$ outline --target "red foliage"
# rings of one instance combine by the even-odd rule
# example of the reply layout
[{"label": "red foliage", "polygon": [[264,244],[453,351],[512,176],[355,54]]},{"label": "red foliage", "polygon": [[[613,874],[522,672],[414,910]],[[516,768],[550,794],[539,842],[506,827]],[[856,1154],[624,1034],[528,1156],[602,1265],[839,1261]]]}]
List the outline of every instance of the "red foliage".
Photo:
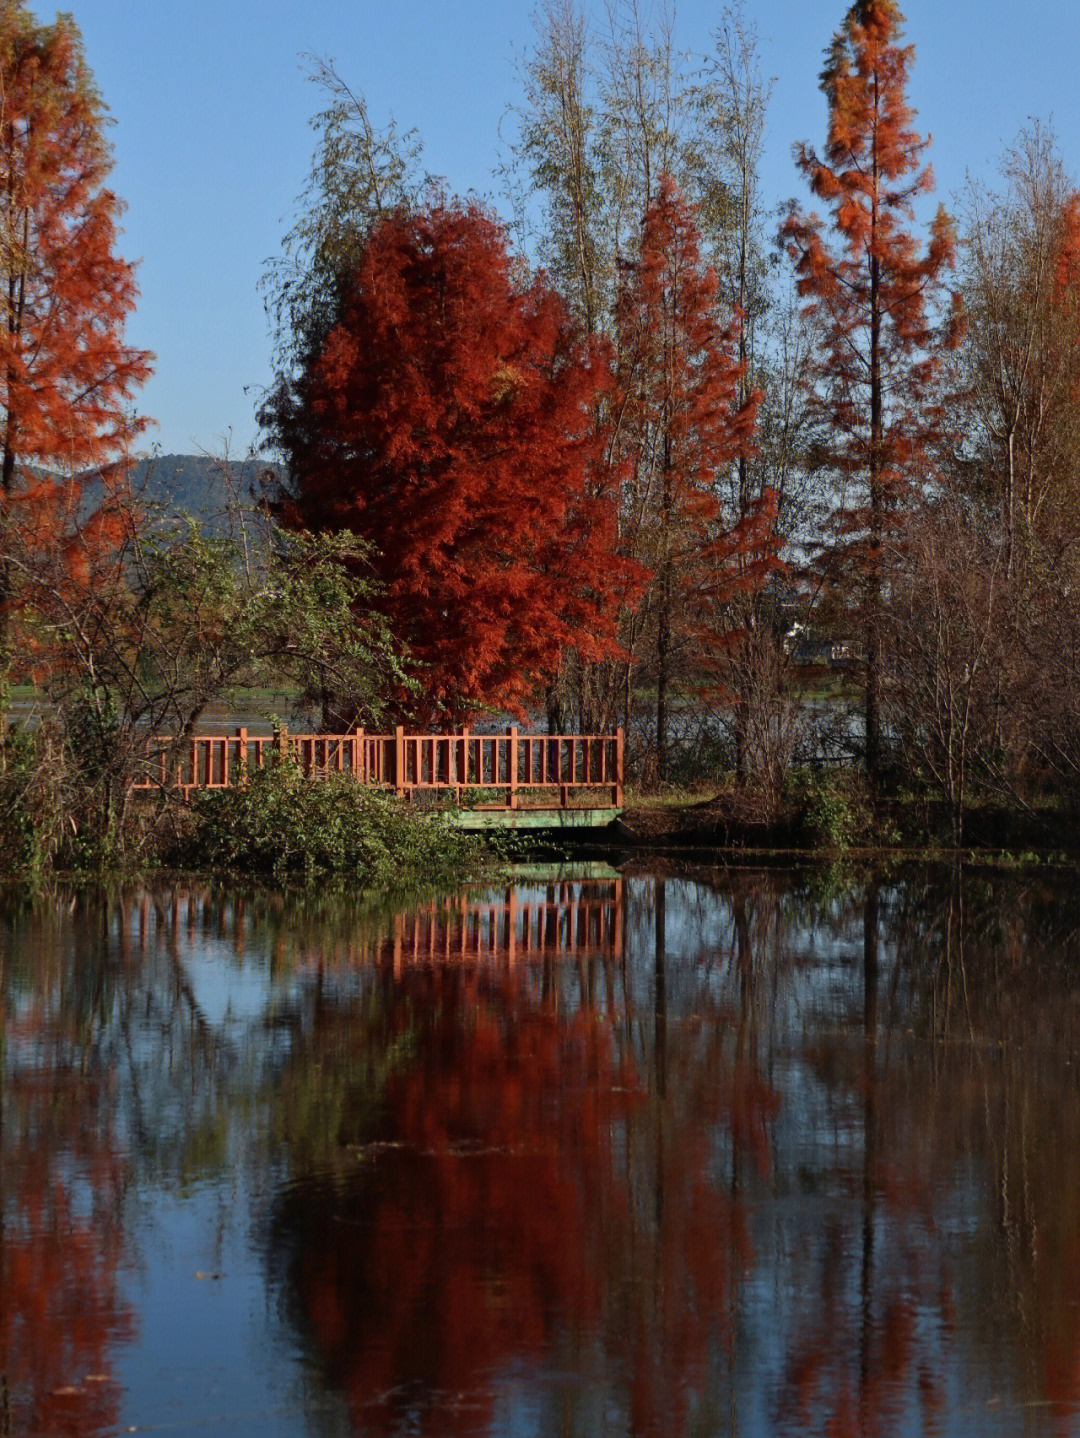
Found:
[{"label": "red foliage", "polygon": [[1080,289],[1080,194],[1073,193],[1067,200],[1062,211],[1059,236],[1055,261],[1055,282],[1054,295],[1056,303],[1075,317],[1078,306],[1077,294]]},{"label": "red foliage", "polygon": [[634,570],[614,556],[614,494],[601,483],[593,410],[609,370],[601,347],[577,343],[565,306],[542,277],[520,286],[501,225],[478,205],[438,202],[414,214],[397,213],[378,226],[366,244],[334,329],[299,378],[276,394],[266,416],[288,461],[292,493],[282,512],[286,523],[312,529],[347,528],[374,546],[373,569],[383,588],[381,607],[415,662],[432,709],[457,718],[488,702],[519,712],[540,682],[556,672],[563,649],[573,643],[591,660],[613,650],[616,606]]},{"label": "red foliage", "polygon": [[868,766],[873,768],[877,741],[878,617],[883,579],[883,543],[943,422],[939,384],[944,351],[960,339],[959,301],[954,294],[945,323],[938,327],[934,301],[955,257],[952,219],[939,207],[923,253],[911,231],[914,199],[932,189],[932,171],[920,163],[927,143],[914,131],[905,92],[913,48],[897,43],[903,18],[893,0],[856,0],[833,42],[821,83],[830,109],[825,156],[801,147],[796,158],[815,195],[829,205],[837,243],[830,248],[819,216],[792,210],[781,232],[797,268],[799,293],[807,298],[805,313],[819,322],[821,341],[814,379],[819,410],[832,435],[830,461],[842,479],[855,481],[855,493],[844,492],[835,520],[847,574],[855,573],[866,587]]},{"label": "red foliage", "polygon": [[738,381],[743,371],[734,352],[734,335],[717,318],[718,282],[714,271],[701,262],[697,227],[691,209],[672,178],[664,175],[657,196],[645,215],[640,258],[628,271],[619,299],[620,361],[618,379],[620,419],[628,435],[638,472],[659,477],[661,522],[669,524],[669,550],[660,556],[678,568],[691,567],[723,539],[716,536],[721,511],[714,483],[717,470],[744,452],[750,442],[760,396],[756,393],[737,409]]},{"label": "red foliage", "polygon": [[[739,382],[744,372],[735,352],[735,334],[717,319],[717,275],[702,263],[694,215],[673,180],[665,175],[645,218],[639,262],[628,270],[618,303],[619,361],[617,380],[617,423],[632,470],[628,493],[628,527],[653,574],[650,601],[657,615],[658,735],[664,736],[666,693],[671,650],[692,636],[700,638],[701,604],[762,583],[780,547],[762,536],[763,525],[771,536],[776,509],[771,496],[728,524],[717,491],[717,473],[749,449],[761,393],[754,391],[739,404]],[[756,548],[755,562],[745,563]]]},{"label": "red foliage", "polygon": [[[0,193],[0,232],[6,237],[0,267],[8,319],[0,328],[0,486],[6,517],[32,546],[67,545],[77,572],[85,552],[100,547],[107,524],[102,516],[78,535],[75,473],[89,466],[102,466],[123,453],[142,425],[127,410],[132,392],[148,377],[150,356],[123,343],[123,324],[136,299],[133,267],[114,253],[120,202],[104,184],[112,162],[105,138],[103,109],[84,61],[79,34],[68,16],[40,28],[19,3],[0,8],[0,79],[5,97],[0,128],[7,177]],[[10,593],[13,578],[5,565],[1,588]]]}]

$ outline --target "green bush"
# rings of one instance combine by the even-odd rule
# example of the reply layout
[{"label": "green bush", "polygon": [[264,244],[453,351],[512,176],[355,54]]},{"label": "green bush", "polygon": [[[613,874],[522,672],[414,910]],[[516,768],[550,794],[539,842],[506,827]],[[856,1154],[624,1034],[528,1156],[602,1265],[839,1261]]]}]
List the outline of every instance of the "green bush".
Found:
[{"label": "green bush", "polygon": [[484,847],[476,838],[453,829],[443,814],[413,812],[393,794],[357,783],[349,774],[332,774],[316,782],[307,779],[294,762],[275,763],[253,775],[247,786],[197,792],[192,803],[193,825],[187,858],[193,865],[283,877],[294,875],[337,874],[352,877],[371,887],[417,883],[451,883],[468,878],[483,867]]},{"label": "green bush", "polygon": [[790,770],[785,781],[785,798],[795,805],[799,822],[808,841],[820,847],[840,852],[869,835],[874,821],[862,774],[854,771],[828,771],[820,769],[798,768]]},{"label": "green bush", "polygon": [[57,843],[57,826],[58,800],[47,781],[49,776],[43,772],[34,738],[20,726],[12,725],[5,733],[0,744],[0,872],[34,881],[40,879],[50,866]]}]

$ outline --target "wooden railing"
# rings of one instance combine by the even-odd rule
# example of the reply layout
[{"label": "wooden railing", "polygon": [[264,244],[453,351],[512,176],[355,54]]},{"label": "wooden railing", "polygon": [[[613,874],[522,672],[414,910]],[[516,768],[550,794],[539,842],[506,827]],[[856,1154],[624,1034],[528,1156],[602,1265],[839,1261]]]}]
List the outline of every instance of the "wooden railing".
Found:
[{"label": "wooden railing", "polygon": [[141,789],[177,788],[183,791],[231,787],[245,782],[249,774],[266,766],[272,756],[294,760],[305,774],[315,779],[342,772],[353,774],[360,782],[384,786],[408,798],[424,794],[453,796],[456,802],[475,808],[494,809],[595,807],[597,795],[622,808],[624,769],[623,730],[613,735],[531,735],[514,728],[503,734],[408,734],[400,727],[392,734],[368,734],[363,728],[342,735],[292,734],[284,727],[271,736],[250,734],[243,727],[228,735],[197,735],[181,740],[159,735],[147,740],[146,769],[134,787]]}]

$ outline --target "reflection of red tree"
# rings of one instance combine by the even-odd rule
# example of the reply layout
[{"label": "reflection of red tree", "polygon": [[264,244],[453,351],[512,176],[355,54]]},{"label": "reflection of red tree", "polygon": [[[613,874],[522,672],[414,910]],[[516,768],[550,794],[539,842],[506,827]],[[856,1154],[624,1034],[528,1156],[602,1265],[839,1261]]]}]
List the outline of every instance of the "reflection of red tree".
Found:
[{"label": "reflection of red tree", "polygon": [[566,1023],[553,1010],[510,1025],[492,1004],[480,1003],[464,1023],[430,991],[431,1019],[421,1017],[416,1060],[390,1082],[384,1134],[396,1147],[379,1154],[376,1172],[360,1181],[347,1203],[326,1192],[313,1197],[326,1210],[294,1273],[303,1309],[334,1383],[344,1387],[359,1414],[380,1393],[387,1397],[387,1428],[396,1427],[395,1411],[427,1396],[485,1392],[484,1376],[515,1358],[537,1358],[556,1341],[561,1323],[584,1326],[596,1320],[600,1308],[605,1235],[625,1226],[615,1196],[594,1193],[611,1161],[606,1144],[611,1124],[628,1112],[635,1098],[614,1050],[610,1028],[588,1014]]},{"label": "reflection of red tree", "polygon": [[[626,1405],[633,1432],[678,1432],[722,1333],[733,1282],[751,1257],[741,1198],[717,1167],[718,1130],[759,1133],[775,1099],[747,1070],[723,1073],[713,1053],[697,1075],[680,1073],[671,1100],[649,1096],[622,1054],[620,1024],[588,1007],[567,1013],[552,996],[538,997],[526,974],[445,970],[407,971],[397,983],[388,1031],[378,1035],[379,1047],[399,1044],[408,1026],[412,1053],[388,1081],[376,1146],[356,1177],[335,1186],[320,1179],[296,1188],[276,1236],[288,1253],[298,1319],[314,1338],[332,1383],[347,1393],[357,1425],[395,1432],[408,1414],[424,1413],[424,1432],[461,1431],[456,1399],[468,1402],[467,1428],[482,1431],[494,1417],[494,1377],[553,1355],[571,1374],[596,1361],[601,1342],[625,1371]],[[340,1009],[323,1036],[348,1032]]]},{"label": "reflection of red tree", "polygon": [[[753,1259],[747,1216],[745,1158],[761,1177],[768,1173],[771,1155],[767,1126],[780,1101],[750,1064],[722,1065],[691,1048],[678,1051],[667,1074],[666,1097],[649,1125],[639,1124],[636,1143],[656,1147],[652,1163],[643,1158],[640,1167],[648,1173],[649,1192],[638,1192],[637,1220],[624,1238],[623,1280],[631,1284],[625,1315],[627,1351],[630,1358],[628,1425],[634,1435],[659,1435],[694,1431],[695,1407],[708,1389],[710,1365],[718,1348],[730,1345],[738,1288]],[[718,1169],[717,1139],[726,1132],[731,1142],[729,1172]]]},{"label": "reflection of red tree", "polygon": [[4,1096],[0,1186],[0,1367],[5,1375],[4,1418],[12,1430],[84,1435],[116,1427],[119,1390],[110,1373],[112,1345],[131,1336],[134,1320],[119,1294],[116,1275],[122,1254],[121,1200],[124,1170],[99,1122],[99,1104],[109,1103],[109,1094],[93,1084],[43,1069],[34,1075],[15,1075]]},{"label": "reflection of red tree", "polygon": [[953,1298],[936,1243],[933,1204],[948,1171],[947,1157],[927,1143],[925,1101],[901,1064],[885,1065],[866,1049],[857,1057],[826,1045],[816,1056],[823,1077],[838,1088],[841,1106],[849,1117],[840,1123],[859,1166],[846,1173],[812,1271],[803,1274],[804,1317],[791,1345],[779,1412],[785,1427],[800,1433],[823,1432],[831,1438],[863,1438],[897,1431],[907,1407],[917,1403],[928,1426],[943,1404],[942,1344],[953,1331]]}]

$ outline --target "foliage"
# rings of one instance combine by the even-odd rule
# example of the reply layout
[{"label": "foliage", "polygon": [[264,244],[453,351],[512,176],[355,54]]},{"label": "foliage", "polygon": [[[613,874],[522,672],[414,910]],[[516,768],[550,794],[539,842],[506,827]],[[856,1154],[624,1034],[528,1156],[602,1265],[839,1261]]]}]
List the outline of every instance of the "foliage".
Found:
[{"label": "foliage", "polygon": [[55,871],[98,872],[119,867],[148,837],[148,816],[115,801],[124,784],[117,761],[120,724],[114,700],[106,692],[74,692],[64,716],[47,716],[36,729],[9,725],[0,748],[0,873],[37,885]]},{"label": "foliage", "polygon": [[820,322],[820,342],[813,376],[815,400],[828,426],[829,459],[841,488],[834,519],[835,548],[831,557],[860,613],[865,636],[865,720],[867,769],[876,779],[879,767],[882,612],[887,574],[887,545],[898,530],[918,472],[943,425],[940,382],[944,355],[960,338],[959,308],[955,295],[942,323],[936,302],[953,260],[955,242],[953,220],[939,207],[922,254],[911,230],[914,201],[932,187],[932,172],[920,162],[927,143],[916,133],[905,93],[913,50],[898,43],[902,18],[894,0],[855,0],[831,45],[820,84],[828,102],[828,132],[824,156],[802,146],[797,160],[815,195],[830,205],[836,242],[830,248],[821,218],[792,208],[781,233],[797,269],[799,293],[806,298],[806,318]]},{"label": "foliage", "polygon": [[0,752],[0,849],[4,856],[3,870],[35,882],[41,879],[51,860],[51,840],[49,818],[56,810],[55,797],[50,791],[52,775],[39,764],[37,749],[31,737],[19,726],[5,731]]},{"label": "foliage", "polygon": [[350,774],[332,775],[313,783],[294,762],[273,763],[253,775],[247,785],[199,792],[194,797],[191,857],[199,867],[265,874],[280,879],[293,875],[340,874],[371,886],[454,883],[472,876],[481,864],[481,847],[475,839],[451,828],[442,814],[413,812],[397,797],[355,781]]},{"label": "foliage", "polygon": [[792,768],[786,776],[785,798],[796,805],[800,825],[807,840],[813,846],[842,851],[872,835],[873,817],[862,776],[855,772],[828,771],[818,768]]},{"label": "foliage", "polygon": [[1075,656],[1080,630],[1080,495],[1076,481],[1080,444],[1074,397],[1080,392],[1080,348],[1077,344],[1080,276],[1076,197],[1048,129],[1032,123],[1005,153],[998,188],[969,185],[963,291],[970,326],[955,367],[964,402],[958,410],[963,440],[942,471],[940,491],[913,524],[898,563],[887,629],[895,649],[887,699],[911,775],[930,780],[950,808],[954,842],[960,843],[972,793],[1001,801],[1034,822],[1049,823],[1048,812],[1076,811],[1080,770],[1080,693]]},{"label": "foliage", "polygon": [[[25,543],[53,547],[63,527],[81,526],[84,547],[99,538],[104,518],[79,513],[78,485],[72,478],[80,466],[122,458],[141,425],[129,414],[129,398],[149,374],[150,355],[124,344],[123,326],[136,298],[133,266],[114,254],[120,202],[105,185],[112,159],[105,138],[106,114],[84,58],[80,36],[70,16],[58,16],[53,25],[40,25],[18,0],[0,6],[0,90],[4,98],[0,130],[5,176],[0,192],[0,287],[5,297],[5,319],[0,331],[0,517],[5,531],[17,525]],[[5,623],[15,578],[5,561],[0,567],[0,623]]]},{"label": "foliage", "polygon": [[[330,686],[351,696],[349,722],[370,723],[381,714],[383,692],[404,682],[395,654],[379,618],[357,618],[372,589],[363,575],[364,551],[350,536],[288,534],[269,528],[257,547],[245,532],[239,539],[208,538],[195,526],[145,530],[131,505],[123,508],[123,541],[106,554],[87,555],[86,577],[79,582],[62,552],[45,553],[13,543],[8,555],[20,579],[19,633],[49,703],[48,716],[35,735],[19,736],[7,806],[47,861],[69,867],[107,867],[136,860],[153,837],[154,823],[132,804],[135,783],[158,777],[160,760],[148,758],[148,738],[165,734],[182,747],[208,704],[226,697],[233,686],[285,683],[316,698]],[[177,803],[176,792],[163,787],[154,798],[153,816],[159,823]],[[165,753],[167,771],[175,756]]]},{"label": "foliage", "polygon": [[393,121],[380,131],[372,122],[364,95],[347,84],[328,61],[315,58],[309,78],[322,91],[327,104],[310,122],[319,139],[296,221],[284,239],[282,255],[269,263],[263,279],[269,316],[275,330],[277,381],[284,384],[323,344],[336,323],[343,295],[370,230],[389,214],[418,201],[426,179],[420,168],[422,145],[414,130],[401,135]]},{"label": "foliage", "polygon": [[751,590],[764,582],[774,557],[771,497],[726,522],[715,486],[716,473],[749,448],[760,394],[753,390],[739,401],[743,367],[734,351],[734,333],[718,321],[716,272],[702,264],[695,219],[673,180],[664,175],[656,199],[646,212],[639,261],[628,270],[618,304],[619,364],[616,378],[619,421],[614,440],[628,467],[623,529],[624,542],[652,573],[651,585],[636,617],[638,625],[654,624],[657,680],[656,738],[658,779],[667,779],[668,686],[678,650],[701,636],[701,610],[733,589]]},{"label": "foliage", "polygon": [[[709,251],[721,253],[734,232],[729,155],[731,129],[725,107],[725,76],[687,64],[675,41],[669,14],[663,11],[648,19],[634,0],[614,0],[607,10],[606,33],[597,32],[580,0],[545,0],[535,17],[536,41],[521,65],[522,101],[512,112],[511,161],[506,170],[522,230],[534,239],[538,259],[552,277],[584,333],[614,335],[620,264],[633,260],[639,248],[641,218],[656,199],[663,175],[671,175],[696,206]],[[530,219],[538,205],[542,216],[534,234]]]},{"label": "foliage", "polygon": [[1040,564],[1043,555],[1061,556],[1077,535],[1080,511],[1074,475],[1080,446],[1072,410],[1080,375],[1080,355],[1075,344],[1078,240],[1075,197],[1050,131],[1036,122],[1023,131],[1004,156],[999,189],[969,186],[963,293],[970,331],[959,367],[966,396],[966,449],[976,463],[956,468],[949,478],[990,518],[1002,546],[1006,579]]},{"label": "foliage", "polygon": [[519,711],[571,642],[598,656],[614,645],[614,609],[632,574],[632,566],[611,557],[615,518],[614,498],[602,481],[592,408],[608,372],[601,349],[578,344],[564,306],[543,278],[519,286],[501,226],[478,206],[435,200],[425,208],[388,217],[375,228],[364,246],[333,330],[294,382],[280,384],[263,415],[288,464],[288,491],[279,511],[285,524],[314,533],[346,529],[371,548],[371,565],[381,588],[377,603],[397,641],[407,649],[431,709],[454,719],[491,702]]},{"label": "foliage", "polygon": [[[128,408],[151,358],[122,342],[135,294],[132,268],[114,254],[120,204],[107,188],[106,113],[69,18],[43,26],[16,0],[0,12],[6,186],[0,200],[0,268],[9,302],[0,363],[0,639],[14,679],[44,686],[51,717],[37,735],[7,734],[3,822],[19,866],[118,862],[145,842],[129,808],[148,729],[188,736],[207,703],[247,684],[299,687],[329,730],[391,709],[437,726],[489,707],[546,714],[552,731],[608,732],[622,722],[641,779],[734,768],[740,796],[780,815],[787,769],[806,753],[852,756],[863,739],[834,702],[803,702],[818,662],[859,667],[867,768],[882,799],[893,780],[927,806],[945,801],[958,840],[975,796],[1031,818],[1080,808],[1080,426],[1080,200],[1047,128],[1033,121],[1006,152],[996,186],[969,183],[962,244],[941,209],[920,239],[915,219],[933,185],[907,94],[912,55],[895,0],[853,0],[828,51],[821,81],[829,109],[825,146],[796,156],[823,216],[793,206],[780,234],[795,268],[780,285],[758,178],[769,93],[745,8],[724,8],[708,55],[681,55],[670,15],[613,0],[599,28],[578,0],[542,0],[510,132],[509,176],[528,260],[488,209],[446,199],[424,174],[418,136],[373,122],[364,97],[323,60],[311,75],[324,96],[310,180],[265,286],[277,342],[276,381],[261,414],[288,465],[276,512],[292,533],[261,532],[255,505],[216,500],[251,487],[252,468],[225,464],[199,499],[183,457],[137,463],[129,448],[141,425]],[[201,523],[187,533],[158,513],[164,471]],[[960,255],[964,315],[950,288],[955,249]]]},{"label": "foliage", "polygon": [[993,691],[1008,657],[1001,652],[999,610],[1005,570],[1004,551],[960,506],[943,500],[914,518],[896,573],[888,616],[892,671],[887,700],[890,730],[899,745],[902,770],[913,782],[929,779],[937,786],[949,809],[954,843],[961,844],[972,769],[995,748]]},{"label": "foliage", "polygon": [[364,576],[365,551],[349,535],[301,535],[268,528],[257,546],[246,532],[241,538],[208,537],[196,525],[144,530],[135,511],[127,512],[125,539],[78,585],[70,585],[51,563],[17,553],[14,562],[25,578],[26,598],[23,623],[36,674],[56,706],[64,708],[71,693],[94,689],[113,700],[128,726],[187,735],[209,702],[232,687],[282,679],[301,688],[331,681],[350,691],[360,723],[380,713],[380,685],[401,677],[386,634],[376,618],[358,622],[357,609],[369,601],[373,586]]}]

